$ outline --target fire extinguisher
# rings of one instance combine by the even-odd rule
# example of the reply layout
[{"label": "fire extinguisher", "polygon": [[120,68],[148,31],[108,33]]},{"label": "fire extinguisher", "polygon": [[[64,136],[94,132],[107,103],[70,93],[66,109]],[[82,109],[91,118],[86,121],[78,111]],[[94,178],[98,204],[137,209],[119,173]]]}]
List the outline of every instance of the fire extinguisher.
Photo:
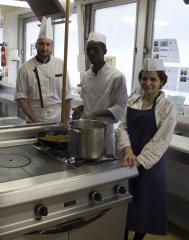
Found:
[{"label": "fire extinguisher", "polygon": [[6,44],[4,43],[2,43],[1,52],[1,66],[4,67],[6,66],[6,47],[5,49]]}]

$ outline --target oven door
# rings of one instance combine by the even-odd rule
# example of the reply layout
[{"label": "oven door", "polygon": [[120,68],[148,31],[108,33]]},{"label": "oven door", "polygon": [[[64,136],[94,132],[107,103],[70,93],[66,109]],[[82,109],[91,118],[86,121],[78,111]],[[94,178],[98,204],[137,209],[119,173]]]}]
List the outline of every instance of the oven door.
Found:
[{"label": "oven door", "polygon": [[98,239],[111,240],[123,240],[126,218],[127,206],[123,206],[114,207],[114,208],[104,210],[89,216],[84,217],[75,219],[52,227],[47,229],[43,229],[38,231],[35,231],[21,237],[14,239],[15,240],[72,240],[76,240],[87,239],[94,240]]},{"label": "oven door", "polygon": [[38,235],[34,234],[30,234],[19,237],[13,240],[69,240],[68,232],[64,233],[55,234],[51,235],[53,234],[49,235],[51,234],[47,235],[39,234]]}]

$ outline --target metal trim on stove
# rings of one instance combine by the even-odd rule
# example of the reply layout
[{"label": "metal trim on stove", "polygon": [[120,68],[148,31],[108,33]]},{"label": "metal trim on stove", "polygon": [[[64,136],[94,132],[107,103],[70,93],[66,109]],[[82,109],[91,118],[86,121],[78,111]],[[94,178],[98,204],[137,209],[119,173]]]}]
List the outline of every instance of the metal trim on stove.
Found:
[{"label": "metal trim on stove", "polygon": [[35,231],[39,230],[53,226],[82,217],[102,211],[111,208],[122,205],[128,204],[128,203],[132,198],[132,196],[128,193],[123,196],[122,195],[113,197],[109,199],[102,200],[100,203],[94,204],[88,204],[85,206],[80,207],[77,209],[71,209],[65,212],[66,211],[60,211],[56,213],[53,214],[53,218],[49,216],[46,217],[40,221],[35,221],[32,219],[26,221],[13,224],[2,227],[0,227],[0,238],[2,235],[4,239],[10,239],[14,236],[15,237]]},{"label": "metal trim on stove", "polygon": [[[113,162],[91,166],[84,166],[81,168],[61,172],[57,172],[52,174],[48,174],[49,178],[49,182],[47,176],[48,175],[33,177],[31,178],[14,181],[15,189],[11,187],[11,182],[1,183],[0,198],[0,209],[11,207],[21,204],[40,200],[46,198],[81,190],[103,184],[120,180],[137,176],[138,172],[136,168],[122,168],[120,162],[116,161],[117,162]],[[50,177],[56,177],[52,182]],[[45,182],[42,181],[44,176]]]},{"label": "metal trim on stove", "polygon": [[57,225],[52,229],[48,230],[40,230],[29,233],[26,235],[49,235],[62,233],[83,227],[97,220],[103,216],[109,211],[112,209],[110,208],[108,209],[106,209],[99,212],[94,216],[87,220],[84,219],[84,217],[77,218],[73,220]]}]

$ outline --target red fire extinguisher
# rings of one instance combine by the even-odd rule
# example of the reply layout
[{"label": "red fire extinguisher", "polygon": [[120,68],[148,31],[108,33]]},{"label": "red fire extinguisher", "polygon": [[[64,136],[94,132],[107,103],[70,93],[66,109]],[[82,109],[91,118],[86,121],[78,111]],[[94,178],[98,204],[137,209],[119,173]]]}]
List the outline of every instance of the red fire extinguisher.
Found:
[{"label": "red fire extinguisher", "polygon": [[1,66],[4,67],[6,66],[6,47],[5,49],[6,44],[4,43],[2,43],[1,52]]}]

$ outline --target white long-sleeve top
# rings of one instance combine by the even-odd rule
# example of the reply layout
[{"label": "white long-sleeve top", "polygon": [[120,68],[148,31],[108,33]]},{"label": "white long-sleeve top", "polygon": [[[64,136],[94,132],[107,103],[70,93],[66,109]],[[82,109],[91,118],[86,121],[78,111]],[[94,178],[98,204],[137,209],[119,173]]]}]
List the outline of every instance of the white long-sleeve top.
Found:
[{"label": "white long-sleeve top", "polygon": [[119,71],[105,64],[96,74],[90,69],[85,73],[82,79],[82,86],[80,95],[83,100],[85,114],[87,115],[93,112],[98,111],[109,110],[113,115],[115,119],[115,122],[118,122],[122,117],[127,100],[127,96],[126,81],[125,76]]},{"label": "white long-sleeve top", "polygon": [[[144,146],[141,152],[137,157],[139,162],[145,169],[149,169],[158,162],[167,149],[170,143],[172,136],[176,123],[176,113],[174,105],[170,100],[166,99],[165,95],[166,94],[162,93],[157,99],[155,109],[155,114],[157,129],[157,131],[150,141]],[[131,146],[127,129],[127,108],[126,108],[121,122],[118,129],[118,144],[117,146],[119,151],[123,151],[124,147]],[[140,110],[142,109],[143,101],[142,96],[138,101],[134,103],[134,97],[128,101],[128,107],[132,107],[132,108]]]},{"label": "white long-sleeve top", "polygon": [[106,154],[114,154],[115,145],[114,132],[114,128],[112,123],[118,122],[122,117],[127,101],[127,97],[126,80],[124,75],[119,71],[105,64],[96,74],[90,69],[85,73],[82,79],[82,86],[80,95],[83,100],[84,108],[84,114],[87,115],[94,112],[108,110],[113,114],[114,118],[99,118],[99,120],[104,121],[109,124],[106,129],[105,146],[106,144]]},{"label": "white long-sleeve top", "polygon": [[[51,56],[49,62],[45,64],[40,62],[34,57],[22,65],[18,72],[17,78],[16,89],[16,93],[15,100],[22,98],[29,100],[30,106],[33,112],[37,115],[41,122],[60,121],[61,117],[62,88],[63,60]],[[40,101],[38,86],[37,80],[33,70],[37,67],[41,86],[42,97],[43,97],[44,108],[41,108]],[[72,97],[71,92],[71,88],[69,76],[67,77],[66,92],[66,99],[71,99]]]}]

